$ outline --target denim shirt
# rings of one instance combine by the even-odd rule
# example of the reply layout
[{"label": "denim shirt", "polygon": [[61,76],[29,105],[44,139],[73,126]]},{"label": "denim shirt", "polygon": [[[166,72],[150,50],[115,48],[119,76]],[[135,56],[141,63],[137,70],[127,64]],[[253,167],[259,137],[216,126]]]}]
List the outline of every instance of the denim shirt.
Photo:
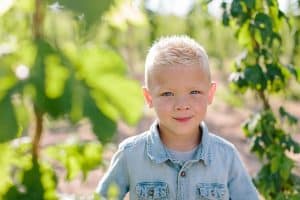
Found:
[{"label": "denim shirt", "polygon": [[149,130],[139,135],[128,138],[121,143],[118,150],[113,157],[109,168],[97,187],[97,191],[102,197],[106,197],[108,188],[113,183],[117,184],[119,191],[119,199],[123,199],[128,191],[131,200],[192,200],[204,199],[207,200],[258,200],[258,194],[253,184],[242,163],[236,148],[230,143],[224,139],[209,132],[204,122],[201,123],[202,135],[202,139],[195,153],[194,159],[182,163],[176,160],[172,160],[160,138],[156,121]]}]

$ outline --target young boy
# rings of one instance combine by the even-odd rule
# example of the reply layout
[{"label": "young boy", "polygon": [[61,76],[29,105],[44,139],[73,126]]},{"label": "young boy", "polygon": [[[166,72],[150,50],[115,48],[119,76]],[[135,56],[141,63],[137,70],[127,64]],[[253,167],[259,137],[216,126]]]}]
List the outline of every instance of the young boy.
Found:
[{"label": "young boy", "polygon": [[101,196],[106,197],[108,188],[112,184],[117,184],[119,191],[119,199],[123,199],[128,191],[131,199],[182,200],[204,199],[229,200],[258,200],[258,194],[243,165],[236,149],[231,143],[209,132],[204,122],[207,106],[212,103],[213,97],[217,86],[211,80],[207,54],[199,44],[187,36],[172,36],[162,38],[153,45],[147,56],[145,66],[145,86],[142,91],[149,108],[154,108],[157,118],[149,130],[139,135],[129,138],[122,142],[112,160],[108,170],[98,185],[97,191]]}]

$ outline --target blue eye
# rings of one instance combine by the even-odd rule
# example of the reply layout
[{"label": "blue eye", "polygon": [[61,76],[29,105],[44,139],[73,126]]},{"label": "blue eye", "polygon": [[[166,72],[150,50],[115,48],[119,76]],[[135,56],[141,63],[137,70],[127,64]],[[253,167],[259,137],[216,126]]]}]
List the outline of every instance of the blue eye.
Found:
[{"label": "blue eye", "polygon": [[175,95],[171,92],[165,92],[161,93],[161,96],[173,96]]},{"label": "blue eye", "polygon": [[197,90],[194,90],[189,93],[191,94],[201,94],[201,92]]}]

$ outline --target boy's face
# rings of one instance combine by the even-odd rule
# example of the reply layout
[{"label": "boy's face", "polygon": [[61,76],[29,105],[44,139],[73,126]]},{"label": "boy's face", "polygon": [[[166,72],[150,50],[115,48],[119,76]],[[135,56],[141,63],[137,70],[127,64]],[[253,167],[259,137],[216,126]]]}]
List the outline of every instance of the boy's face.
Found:
[{"label": "boy's face", "polygon": [[172,136],[176,135],[181,136],[195,136],[195,134],[199,134],[199,127],[200,123],[205,117],[207,106],[212,102],[216,86],[215,83],[211,83],[206,72],[199,65],[183,66],[177,65],[179,66],[163,66],[159,68],[155,68],[151,73],[148,85],[148,89],[144,88],[144,94],[146,101],[150,108],[153,107],[157,115],[159,123],[160,133],[165,136],[169,135]]}]

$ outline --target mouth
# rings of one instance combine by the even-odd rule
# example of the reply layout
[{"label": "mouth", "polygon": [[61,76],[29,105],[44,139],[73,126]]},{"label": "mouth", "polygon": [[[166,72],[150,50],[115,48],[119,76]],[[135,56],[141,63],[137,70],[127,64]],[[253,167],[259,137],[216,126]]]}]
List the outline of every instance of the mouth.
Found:
[{"label": "mouth", "polygon": [[172,118],[179,122],[185,122],[189,121],[192,117],[176,117]]}]

